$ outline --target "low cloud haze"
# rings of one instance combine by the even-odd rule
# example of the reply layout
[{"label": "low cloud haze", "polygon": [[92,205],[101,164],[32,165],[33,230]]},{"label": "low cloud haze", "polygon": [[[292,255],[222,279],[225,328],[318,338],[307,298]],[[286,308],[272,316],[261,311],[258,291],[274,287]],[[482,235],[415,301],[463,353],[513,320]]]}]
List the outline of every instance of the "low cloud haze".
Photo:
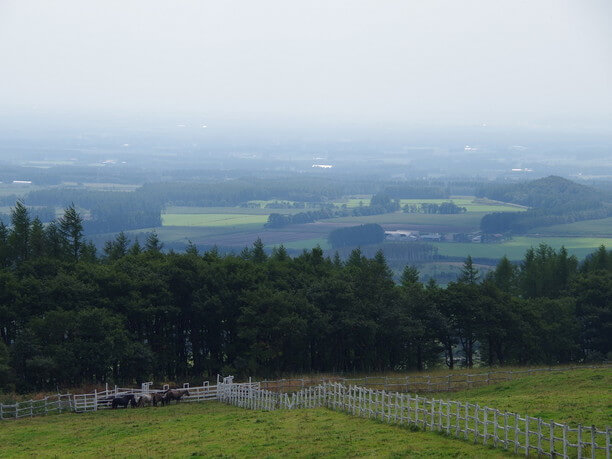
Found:
[{"label": "low cloud haze", "polygon": [[0,5],[0,114],[5,117],[29,115],[156,116],[189,116],[199,119],[277,120],[314,123],[357,123],[377,125],[522,127],[610,132],[612,97],[612,2],[604,0],[457,1],[451,0],[417,1],[214,1],[45,1],[3,0]]}]

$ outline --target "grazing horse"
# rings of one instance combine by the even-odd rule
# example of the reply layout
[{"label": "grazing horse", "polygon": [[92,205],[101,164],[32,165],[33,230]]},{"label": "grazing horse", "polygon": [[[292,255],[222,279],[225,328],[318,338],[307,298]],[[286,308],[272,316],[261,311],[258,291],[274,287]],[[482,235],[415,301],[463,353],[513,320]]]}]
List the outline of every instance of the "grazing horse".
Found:
[{"label": "grazing horse", "polygon": [[137,406],[142,407],[147,406],[151,406],[153,402],[153,398],[152,395],[148,394],[141,394],[141,395],[137,397]]},{"label": "grazing horse", "polygon": [[161,403],[161,405],[164,405],[164,394],[158,393],[152,393],[151,396],[153,406],[157,406],[158,403]]},{"label": "grazing horse", "polygon": [[112,401],[112,409],[115,409],[120,405],[127,409],[129,403],[132,407],[136,407],[136,402],[134,394],[125,394],[127,395],[118,396],[113,398]]},{"label": "grazing horse", "polygon": [[180,401],[183,396],[188,396],[190,395],[188,390],[186,389],[182,389],[184,390],[167,390],[164,394],[162,402],[162,404],[169,404],[172,400],[176,400],[177,404]]}]

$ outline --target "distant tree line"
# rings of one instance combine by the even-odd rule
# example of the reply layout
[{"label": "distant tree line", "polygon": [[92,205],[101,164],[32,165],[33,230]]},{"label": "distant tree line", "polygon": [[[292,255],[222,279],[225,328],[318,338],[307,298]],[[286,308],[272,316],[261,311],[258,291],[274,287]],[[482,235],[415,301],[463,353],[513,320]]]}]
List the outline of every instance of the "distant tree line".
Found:
[{"label": "distant tree line", "polygon": [[354,249],[344,262],[339,256],[325,257],[318,247],[291,259],[281,246],[268,256],[260,240],[237,255],[220,256],[214,249],[201,254],[191,245],[185,253],[164,253],[154,232],[141,244],[122,235],[108,242],[100,255],[83,238],[82,219],[71,205],[57,222],[46,225],[30,218],[26,207],[18,204],[12,213],[11,228],[0,227],[0,383],[5,389],[32,390],[55,390],[87,383],[136,383],[147,380],[166,381],[200,380],[218,373],[259,376],[316,371],[381,371],[475,364],[478,355],[487,364],[548,364],[602,360],[609,356],[611,344],[612,253],[603,247],[580,263],[566,253],[543,245],[529,251],[518,266],[503,258],[492,274],[481,278],[469,257],[458,280],[443,289],[433,282],[423,285],[415,268],[407,267],[398,286],[381,251],[371,259]]},{"label": "distant tree line", "polygon": [[385,233],[383,228],[377,224],[367,224],[363,225],[353,226],[336,229],[330,232],[328,239],[333,248],[353,246],[352,247],[363,245],[376,244],[381,243],[384,239]]},{"label": "distant tree line", "polygon": [[369,206],[364,206],[361,201],[357,207],[349,208],[345,206],[338,206],[330,203],[321,205],[321,209],[317,210],[302,212],[295,214],[285,214],[273,213],[269,215],[266,226],[272,228],[280,228],[292,224],[312,223],[319,220],[333,218],[351,216],[359,216],[378,215],[393,212],[399,210],[399,202],[390,198],[386,194],[379,193],[372,196]]},{"label": "distant tree line", "polygon": [[450,201],[448,202],[444,202],[439,204],[433,203],[407,204],[403,206],[403,212],[408,213],[440,214],[458,214],[467,212],[467,208],[459,206]]},{"label": "distant tree line", "polygon": [[[64,207],[74,204],[76,208],[88,210],[87,217],[83,221],[84,229],[87,234],[114,232],[142,228],[148,228],[161,226],[161,212],[164,204],[159,202],[153,196],[149,196],[141,191],[128,192],[110,191],[98,191],[74,188],[52,188],[30,192],[24,199],[28,206],[41,206],[49,209],[41,220],[45,222],[54,219],[55,215],[51,216],[50,213],[54,207]],[[15,203],[13,195],[8,197],[0,197],[0,202],[4,205],[11,205]]]},{"label": "distant tree line", "polygon": [[[84,186],[61,186],[32,191],[22,198],[12,195],[0,197],[0,205],[11,206],[20,198],[31,208],[48,208],[52,213],[54,207],[64,207],[73,204],[84,213],[84,233],[89,234],[113,232],[161,226],[161,211],[168,205],[185,206],[219,207],[248,206],[250,201],[275,199],[277,203],[269,203],[265,208],[305,208],[307,203],[321,208],[321,210],[306,211],[297,215],[283,215],[279,213],[273,217],[270,226],[278,227],[293,223],[305,223],[327,218],[352,215],[375,215],[398,210],[398,205],[385,194],[375,195],[370,205],[349,210],[333,205],[333,201],[347,195],[370,193],[381,189],[387,183],[376,180],[341,180],[311,176],[290,176],[262,179],[249,177],[229,180],[211,180],[207,182],[173,182],[147,183],[131,192],[93,190]],[[426,184],[412,185],[417,188],[421,186],[425,187],[421,194],[427,197],[437,197],[436,187]],[[39,215],[43,222],[52,220],[55,216]],[[377,203],[377,196],[384,199]],[[401,186],[394,192],[401,192]]]},{"label": "distant tree line", "polygon": [[481,223],[481,230],[486,233],[501,233],[508,232],[523,233],[533,228],[555,225],[593,219],[606,218],[612,215],[612,197],[607,193],[557,177],[551,176],[546,178],[524,183],[514,184],[490,184],[480,187],[477,192],[477,196],[529,206],[531,208],[524,212],[497,212],[483,216]]}]

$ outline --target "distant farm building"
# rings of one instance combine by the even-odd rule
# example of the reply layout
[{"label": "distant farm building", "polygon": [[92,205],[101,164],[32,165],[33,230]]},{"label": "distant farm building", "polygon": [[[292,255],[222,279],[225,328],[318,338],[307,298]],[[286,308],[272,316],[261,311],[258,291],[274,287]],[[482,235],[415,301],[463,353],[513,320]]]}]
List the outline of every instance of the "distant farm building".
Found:
[{"label": "distant farm building", "polygon": [[392,231],[385,231],[385,240],[392,241],[416,241],[419,237],[419,233],[415,231],[397,230]]}]

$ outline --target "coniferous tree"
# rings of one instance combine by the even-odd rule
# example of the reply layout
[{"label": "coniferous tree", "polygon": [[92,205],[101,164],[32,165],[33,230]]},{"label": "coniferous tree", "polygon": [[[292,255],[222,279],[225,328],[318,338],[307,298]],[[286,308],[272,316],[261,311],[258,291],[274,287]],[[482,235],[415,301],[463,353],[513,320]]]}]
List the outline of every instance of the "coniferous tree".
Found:
[{"label": "coniferous tree", "polygon": [[72,204],[66,208],[63,215],[58,221],[58,227],[61,235],[66,242],[68,256],[74,261],[78,261],[83,243],[83,220],[79,213],[76,210],[74,204]]},{"label": "coniferous tree", "polygon": [[129,250],[129,240],[124,232],[120,232],[117,236],[114,241],[106,241],[103,251],[104,250],[105,255],[108,260],[116,260],[121,258],[127,255]]},{"label": "coniferous tree", "polygon": [[156,232],[157,231],[151,231],[147,236],[145,244],[145,251],[151,253],[160,253],[163,247],[163,245],[160,240]]},{"label": "coniferous tree", "polygon": [[48,256],[55,259],[59,259],[63,257],[64,253],[64,249],[66,245],[66,241],[64,240],[56,222],[51,222],[46,226],[45,231],[45,250]]},{"label": "coniferous tree", "polygon": [[512,264],[505,254],[498,263],[493,273],[493,280],[496,286],[505,293],[511,293],[515,291],[517,280],[517,270],[516,266]]},{"label": "coniferous tree", "polygon": [[473,266],[473,262],[472,257],[468,255],[461,270],[461,272],[458,278],[458,282],[467,284],[474,285],[478,282],[479,278],[479,274],[477,269]]},{"label": "coniferous tree", "polygon": [[253,249],[251,251],[251,259],[256,263],[263,263],[267,260],[267,256],[264,249],[264,245],[260,238],[257,238],[253,245]]},{"label": "coniferous tree", "polygon": [[9,232],[7,228],[4,223],[0,220],[0,267],[8,267],[11,262],[11,252],[9,244]]},{"label": "coniferous tree", "polygon": [[30,225],[31,223],[28,209],[26,207],[21,201],[17,201],[14,208],[11,213],[11,223],[12,227],[8,238],[12,253],[15,260],[18,263],[25,261],[29,258],[31,248],[30,247]]},{"label": "coniferous tree", "polygon": [[46,247],[45,234],[44,226],[38,217],[35,217],[31,225],[30,238],[31,250],[31,254],[33,258],[39,258],[44,256]]}]

